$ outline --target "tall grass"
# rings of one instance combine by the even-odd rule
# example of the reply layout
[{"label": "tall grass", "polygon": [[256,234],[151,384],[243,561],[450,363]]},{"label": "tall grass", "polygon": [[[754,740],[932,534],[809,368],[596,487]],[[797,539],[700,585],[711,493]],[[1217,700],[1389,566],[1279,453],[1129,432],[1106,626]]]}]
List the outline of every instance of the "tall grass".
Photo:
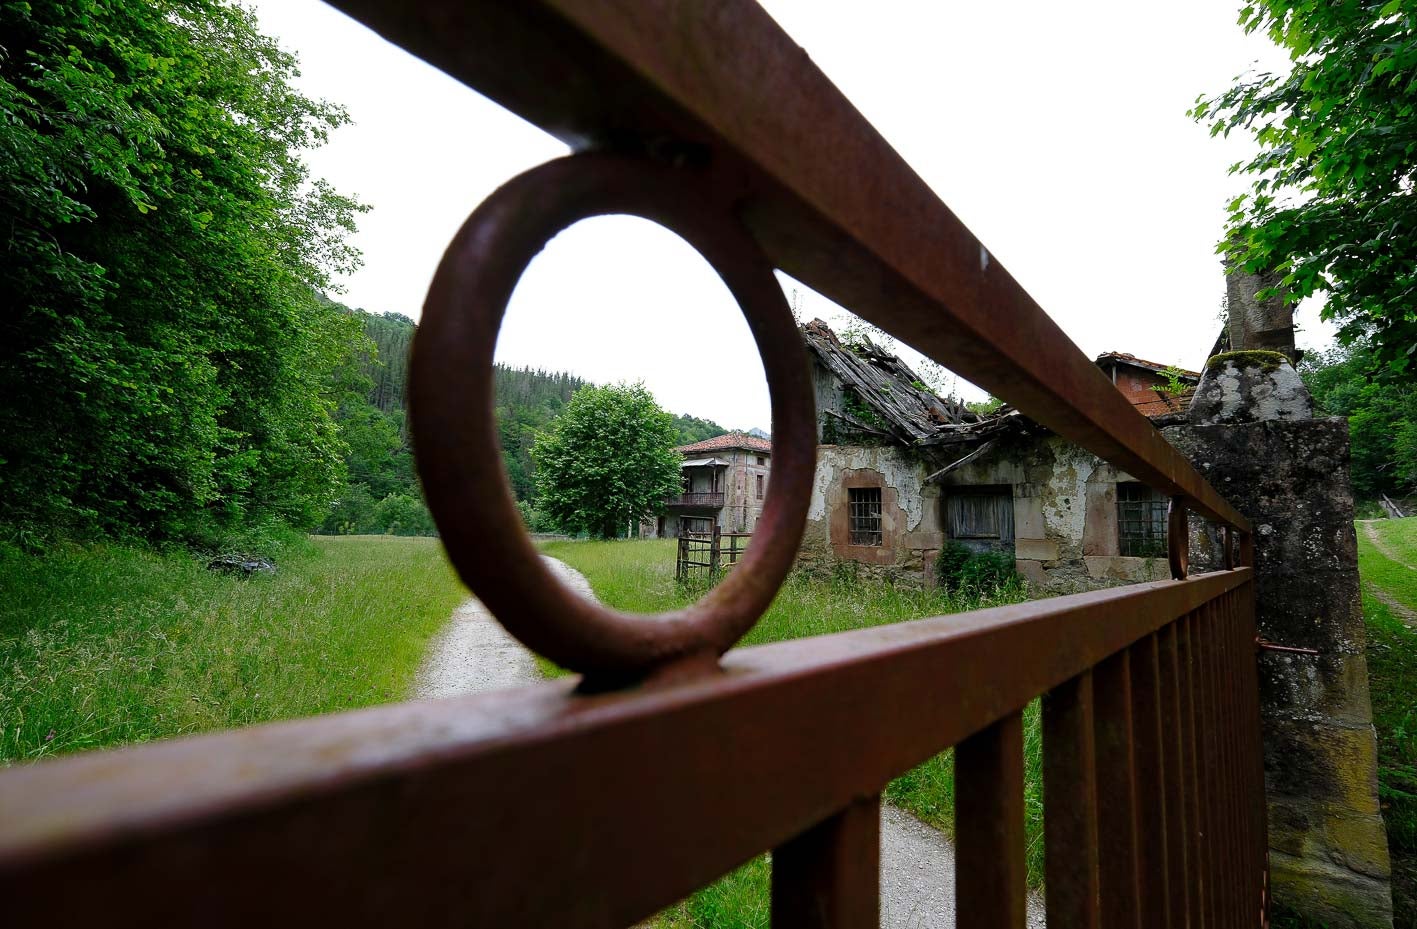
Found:
[{"label": "tall grass", "polygon": [[[1026,600],[1022,586],[963,594],[921,590],[868,580],[857,572],[852,564],[844,564],[828,578],[795,573],[784,583],[768,611],[742,641],[743,645],[761,644],[887,624]],[[675,541],[668,539],[603,542],[556,540],[539,543],[542,551],[565,562],[585,574],[598,598],[604,603],[625,611],[653,613],[687,605],[703,595],[703,583],[678,584],[674,579]]]},{"label": "tall grass", "polygon": [[1370,592],[1377,589],[1409,609],[1417,610],[1417,572],[1407,566],[1417,564],[1417,517],[1371,523],[1386,548],[1402,561],[1395,561],[1380,551],[1368,539],[1363,526],[1357,527],[1360,572],[1366,588],[1363,604],[1368,640],[1367,657],[1374,724],[1378,735],[1378,770],[1379,790],[1392,860],[1392,879],[1395,926],[1417,926],[1417,632]]},{"label": "tall grass", "polygon": [[1365,595],[1364,606],[1368,638],[1368,664],[1374,724],[1377,731],[1379,754],[1379,792],[1392,860],[1395,925],[1417,926],[1417,632],[1395,617],[1385,605]]},{"label": "tall grass", "polygon": [[[994,591],[959,594],[921,590],[868,580],[846,565],[827,578],[794,573],[782,587],[767,613],[742,641],[746,646],[901,622],[1026,600],[1021,584]],[[585,574],[598,598],[610,606],[633,612],[656,612],[686,605],[702,594],[702,585],[681,585],[674,580],[675,544],[673,540],[594,542],[560,540],[542,543],[541,549]],[[659,924],[665,927],[767,927],[768,921],[767,897],[771,871],[762,856],[661,914]],[[954,788],[953,752],[946,751],[889,783],[883,798],[948,834],[953,834]],[[1039,887],[1043,869],[1041,737],[1039,706],[1036,700],[1025,709],[1025,798],[1029,881]],[[547,674],[560,673],[551,664],[541,665]]]},{"label": "tall grass", "polygon": [[101,546],[65,548],[37,556],[0,546],[0,763],[35,759],[48,755],[403,700],[430,638],[465,594],[435,540],[423,538],[327,537],[288,544],[278,555],[278,574],[244,579],[207,571],[204,559],[190,554]]}]

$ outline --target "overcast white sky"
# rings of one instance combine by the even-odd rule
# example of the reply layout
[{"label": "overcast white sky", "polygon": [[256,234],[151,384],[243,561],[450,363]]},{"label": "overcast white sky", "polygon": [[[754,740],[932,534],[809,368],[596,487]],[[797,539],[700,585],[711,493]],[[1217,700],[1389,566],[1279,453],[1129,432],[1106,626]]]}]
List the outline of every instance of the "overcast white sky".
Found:
[{"label": "overcast white sky", "polygon": [[[1224,203],[1241,189],[1225,168],[1245,153],[1244,142],[1214,140],[1184,114],[1199,93],[1219,91],[1256,62],[1275,69],[1285,61],[1263,37],[1244,37],[1235,22],[1240,0],[1190,0],[1183,4],[1138,3],[1133,0],[1019,0],[1006,4],[937,0],[767,0],[767,10],[1088,354],[1119,351],[1197,369],[1217,335],[1223,278],[1212,247],[1221,230]],[[355,238],[365,262],[339,299],[355,306],[417,317],[433,270],[451,236],[481,199],[516,174],[567,151],[559,142],[315,0],[251,0],[264,29],[301,58],[303,91],[347,106],[355,122],[308,158],[314,172],[371,206]],[[703,261],[675,235],[638,219],[611,217],[582,223],[556,238],[522,278],[498,342],[498,360],[573,372],[597,382],[643,380],[668,410],[704,416],[732,428],[769,427],[767,394],[748,330],[723,286]],[[841,308],[784,277],[805,315],[842,323]],[[1300,314],[1300,344],[1318,348],[1332,339],[1310,308]]]}]

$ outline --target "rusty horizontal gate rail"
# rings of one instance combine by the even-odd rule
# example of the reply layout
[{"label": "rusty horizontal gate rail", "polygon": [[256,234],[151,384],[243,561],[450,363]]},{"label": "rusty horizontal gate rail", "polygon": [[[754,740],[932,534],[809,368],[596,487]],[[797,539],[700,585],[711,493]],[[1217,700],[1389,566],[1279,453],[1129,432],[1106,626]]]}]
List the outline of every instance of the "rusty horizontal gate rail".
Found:
[{"label": "rusty horizontal gate rail", "polygon": [[[541,926],[624,926],[641,919],[764,849],[776,848],[804,886],[775,886],[799,907],[850,900],[873,907],[877,876],[871,837],[826,868],[792,861],[813,858],[822,827],[875,796],[890,778],[952,744],[963,742],[958,759],[961,925],[1018,925],[994,916],[1023,907],[1022,762],[1015,752],[1009,777],[971,779],[970,751],[989,772],[989,756],[1033,696],[1050,694],[1044,704],[1050,924],[1095,925],[1068,917],[1099,906],[1165,906],[1169,894],[1207,894],[1191,911],[1230,913],[1223,926],[1259,908],[1258,883],[1241,899],[1234,869],[1255,864],[1263,832],[1252,802],[1258,760],[1241,743],[1256,744],[1252,634],[1242,621],[1252,570],[1241,569],[733,651],[724,661],[726,674],[631,692],[575,696],[570,681],[471,697],[384,707],[69,758],[4,771],[0,885],[13,924],[73,925],[98,917],[104,926],[289,924]],[[1140,851],[1156,848],[1174,874]]]},{"label": "rusty horizontal gate rail", "polygon": [[[1050,926],[1246,927],[1266,921],[1266,844],[1256,675],[1252,528],[1107,380],[763,11],[750,2],[405,0],[330,0],[374,30],[568,142],[576,153],[522,174],[479,205],[451,245],[433,282],[413,354],[411,411],[420,475],[451,560],[472,589],[523,643],[585,677],[478,697],[399,705],[50,761],[0,772],[0,896],[14,925],[231,925],[622,926],[637,922],[761,852],[771,850],[774,926],[874,926],[879,920],[879,793],[891,778],[952,745],[956,750],[958,925],[1021,928],[1025,919],[1022,708],[1043,697],[1047,911]],[[678,232],[714,266],[740,304],[762,353],[773,404],[773,481],[744,560],[697,605],[648,621],[577,599],[548,575],[524,534],[488,547],[487,525],[520,525],[495,448],[490,369],[501,313],[527,262],[552,234],[581,218],[618,211],[646,216]],[[815,456],[815,417],[804,352],[772,271],[779,267],[1173,499],[1167,539],[1172,580],[766,646],[730,650],[772,601],[800,542]],[[1186,547],[1189,511],[1223,525],[1226,570],[1191,577]]]}]

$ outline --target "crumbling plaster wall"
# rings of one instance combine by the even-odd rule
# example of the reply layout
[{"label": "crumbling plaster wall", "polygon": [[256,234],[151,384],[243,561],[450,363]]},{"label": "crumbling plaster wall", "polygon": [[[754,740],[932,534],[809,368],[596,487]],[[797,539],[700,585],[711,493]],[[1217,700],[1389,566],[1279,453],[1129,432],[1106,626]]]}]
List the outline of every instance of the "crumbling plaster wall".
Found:
[{"label": "crumbling plaster wall", "polygon": [[[866,572],[906,583],[933,584],[932,563],[941,543],[939,487],[925,484],[926,465],[896,447],[821,445],[819,450],[799,564],[808,569],[829,570],[837,562],[853,562]],[[850,489],[876,487],[882,489],[882,538],[880,546],[863,546],[850,544],[848,501]]]},{"label": "crumbling plaster wall", "polygon": [[[1016,568],[1038,593],[1059,594],[1169,577],[1166,559],[1119,556],[1116,484],[1133,478],[1058,436],[1016,440],[948,475],[943,483],[925,483],[929,466],[895,447],[820,445],[800,563],[809,568],[824,568],[837,561],[853,562],[898,580],[930,586],[934,583],[933,562],[944,539],[941,499],[955,486],[1009,486],[1013,498]],[[854,546],[849,543],[849,490],[854,487],[883,488],[883,536],[881,546]]]},{"label": "crumbling plaster wall", "polygon": [[1134,479],[1062,438],[1052,436],[1014,441],[947,476],[943,493],[948,494],[951,486],[1010,485],[1013,491],[1016,568],[1035,588],[1048,593],[1068,593],[1133,582],[1160,579],[1170,574],[1165,560],[1119,556],[1116,496],[1116,483]]}]

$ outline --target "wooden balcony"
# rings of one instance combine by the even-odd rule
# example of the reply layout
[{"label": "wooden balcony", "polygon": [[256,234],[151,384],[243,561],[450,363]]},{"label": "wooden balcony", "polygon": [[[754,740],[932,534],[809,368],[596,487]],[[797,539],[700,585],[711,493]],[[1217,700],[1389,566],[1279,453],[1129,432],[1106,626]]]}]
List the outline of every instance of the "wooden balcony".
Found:
[{"label": "wooden balcony", "polygon": [[724,493],[720,492],[715,493],[709,492],[695,492],[693,493],[685,493],[667,498],[666,505],[671,508],[703,508],[718,509],[723,507],[725,499]]}]

